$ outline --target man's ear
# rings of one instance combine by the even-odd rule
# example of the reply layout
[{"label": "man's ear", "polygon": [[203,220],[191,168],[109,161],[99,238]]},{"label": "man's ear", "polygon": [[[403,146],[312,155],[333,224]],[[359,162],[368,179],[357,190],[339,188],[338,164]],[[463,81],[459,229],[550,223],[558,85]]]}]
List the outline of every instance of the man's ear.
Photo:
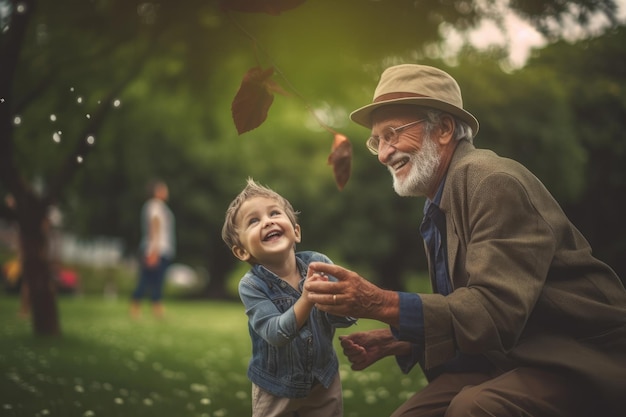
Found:
[{"label": "man's ear", "polygon": [[251,255],[245,249],[235,245],[236,246],[233,246],[231,250],[235,257],[236,257],[242,261],[247,261],[249,260]]},{"label": "man's ear", "polygon": [[301,241],[301,228],[299,224],[297,224],[294,226],[295,238],[296,243],[300,243]]},{"label": "man's ear", "polygon": [[455,127],[455,122],[452,116],[446,115],[442,115],[439,125],[438,130],[439,130],[439,134],[437,138],[440,145],[445,145],[452,141],[453,136]]}]

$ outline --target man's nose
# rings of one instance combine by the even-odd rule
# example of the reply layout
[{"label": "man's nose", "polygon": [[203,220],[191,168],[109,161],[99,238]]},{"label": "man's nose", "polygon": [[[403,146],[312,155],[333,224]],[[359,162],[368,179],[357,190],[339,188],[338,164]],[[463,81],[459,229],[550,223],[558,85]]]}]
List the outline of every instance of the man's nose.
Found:
[{"label": "man's nose", "polygon": [[381,140],[378,146],[378,155],[377,155],[379,162],[385,165],[395,150],[394,146],[390,145],[386,142]]}]

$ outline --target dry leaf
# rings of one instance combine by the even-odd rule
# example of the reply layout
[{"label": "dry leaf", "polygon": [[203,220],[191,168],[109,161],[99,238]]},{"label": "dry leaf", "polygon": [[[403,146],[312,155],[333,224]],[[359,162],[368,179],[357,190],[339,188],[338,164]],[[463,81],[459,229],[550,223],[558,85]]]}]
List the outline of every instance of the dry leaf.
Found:
[{"label": "dry leaf", "polygon": [[269,109],[273,102],[274,97],[272,93],[281,89],[271,78],[274,72],[273,66],[263,71],[260,67],[254,67],[245,74],[239,89],[232,103],[231,110],[233,119],[236,127],[239,134],[252,130],[259,126],[266,120]]},{"label": "dry leaf", "polygon": [[276,16],[282,14],[280,13],[294,8],[305,2],[307,0],[224,0],[220,1],[221,10],[231,10],[240,12],[261,13],[265,13]]},{"label": "dry leaf", "polygon": [[342,190],[348,181],[351,173],[352,145],[346,136],[336,133],[334,139],[331,153],[328,158],[328,164],[332,165],[336,183],[339,189]]}]

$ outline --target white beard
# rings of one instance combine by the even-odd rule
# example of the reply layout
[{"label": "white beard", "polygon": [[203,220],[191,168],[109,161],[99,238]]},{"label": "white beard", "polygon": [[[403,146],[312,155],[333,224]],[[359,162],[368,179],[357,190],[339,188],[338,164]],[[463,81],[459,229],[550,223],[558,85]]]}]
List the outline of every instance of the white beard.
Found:
[{"label": "white beard", "polygon": [[408,163],[411,165],[410,171],[406,177],[402,179],[397,178],[391,166],[387,167],[393,176],[393,187],[396,193],[401,196],[425,196],[431,184],[441,160],[440,156],[437,151],[437,145],[428,137],[424,137],[423,143],[421,149],[416,152],[404,155],[408,155],[410,159]]}]

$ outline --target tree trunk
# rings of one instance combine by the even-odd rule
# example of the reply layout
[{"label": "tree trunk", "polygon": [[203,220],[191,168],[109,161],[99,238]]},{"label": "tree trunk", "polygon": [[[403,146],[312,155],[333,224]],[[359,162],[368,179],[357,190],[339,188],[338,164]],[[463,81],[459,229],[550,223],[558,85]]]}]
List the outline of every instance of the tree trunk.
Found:
[{"label": "tree trunk", "polygon": [[35,336],[59,336],[61,332],[56,301],[54,282],[52,277],[53,273],[49,247],[50,235],[50,229],[47,214],[47,207],[40,203],[39,204],[31,202],[28,209],[20,210],[19,218],[21,251],[23,271],[23,284],[28,288],[33,329]]}]

